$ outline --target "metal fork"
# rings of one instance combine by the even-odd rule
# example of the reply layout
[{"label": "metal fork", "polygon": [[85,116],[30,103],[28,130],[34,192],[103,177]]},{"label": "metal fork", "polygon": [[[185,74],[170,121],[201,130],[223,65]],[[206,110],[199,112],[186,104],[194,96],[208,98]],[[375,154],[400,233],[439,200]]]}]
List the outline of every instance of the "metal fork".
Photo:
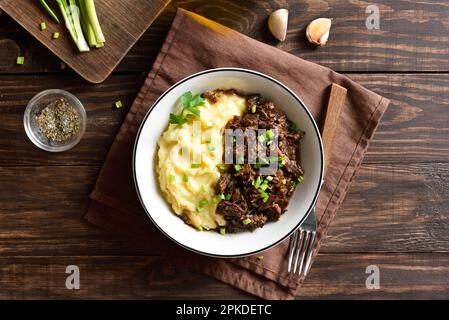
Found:
[{"label": "metal fork", "polygon": [[306,276],[310,266],[314,243],[316,238],[317,224],[316,211],[314,207],[308,215],[306,219],[300,226],[296,232],[290,237],[288,266],[288,272],[294,274],[298,272],[297,274]]}]

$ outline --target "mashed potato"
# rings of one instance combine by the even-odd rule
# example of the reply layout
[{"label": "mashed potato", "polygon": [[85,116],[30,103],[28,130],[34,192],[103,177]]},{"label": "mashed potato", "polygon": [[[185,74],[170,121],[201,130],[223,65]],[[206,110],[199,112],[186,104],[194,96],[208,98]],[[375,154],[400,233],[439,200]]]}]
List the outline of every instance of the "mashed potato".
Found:
[{"label": "mashed potato", "polygon": [[[200,116],[182,125],[170,124],[159,140],[158,161],[156,169],[158,174],[160,187],[166,199],[171,205],[175,213],[180,216],[188,223],[200,230],[207,229],[213,229],[226,224],[224,217],[216,213],[217,202],[214,198],[215,194],[214,188],[220,176],[218,165],[222,163],[224,148],[223,134],[226,124],[235,116],[240,116],[244,113],[246,106],[246,99],[233,93],[217,91],[213,94],[216,98],[214,102],[206,100],[204,105],[199,107]],[[178,110],[182,107],[178,105]]]}]

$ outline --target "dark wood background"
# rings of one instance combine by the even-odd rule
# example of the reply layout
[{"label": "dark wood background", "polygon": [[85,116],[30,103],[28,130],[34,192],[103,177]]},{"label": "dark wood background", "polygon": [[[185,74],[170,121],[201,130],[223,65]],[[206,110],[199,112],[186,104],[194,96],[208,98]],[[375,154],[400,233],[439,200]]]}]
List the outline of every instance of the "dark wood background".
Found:
[{"label": "dark wood background", "polygon": [[[300,293],[301,298],[449,298],[449,19],[449,2],[445,0],[423,1],[377,0],[381,16],[380,31],[365,28],[366,8],[371,2],[344,0],[252,1],[198,0],[194,1],[173,1],[130,52],[112,75],[101,85],[91,85],[67,68],[61,69],[60,61],[3,13],[0,17],[0,39],[11,39],[17,43],[26,60],[25,66],[13,65],[17,53],[0,52],[0,130],[0,299],[47,298],[246,298],[250,296],[217,281],[175,265],[163,258],[117,239],[81,220],[88,203],[87,196],[94,184],[98,171],[120,125],[163,41],[177,6],[194,11],[257,39],[271,44],[300,57],[328,66],[348,76],[392,101],[345,201],[332,225],[318,257]],[[33,146],[26,137],[22,123],[24,109],[29,99],[38,92],[49,88],[62,88],[75,93],[86,105],[88,116],[87,132],[79,146],[61,155],[46,153]],[[334,18],[329,43],[325,48],[313,49],[305,40],[304,29],[309,21],[322,16]],[[267,14],[280,7],[290,7],[290,21],[287,41],[277,45],[266,29]],[[81,268],[81,290],[65,289],[65,266],[75,264]],[[380,290],[367,290],[365,268],[372,263],[380,268]],[[112,104],[120,98],[125,107],[116,111]]]}]

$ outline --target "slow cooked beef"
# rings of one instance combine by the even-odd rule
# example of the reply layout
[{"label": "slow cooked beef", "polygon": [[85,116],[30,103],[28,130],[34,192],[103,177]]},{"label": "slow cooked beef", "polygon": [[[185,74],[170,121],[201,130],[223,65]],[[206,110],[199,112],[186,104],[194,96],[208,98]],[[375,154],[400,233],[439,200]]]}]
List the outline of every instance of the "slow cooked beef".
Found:
[{"label": "slow cooked beef", "polygon": [[[227,149],[238,162],[227,166],[223,171],[215,189],[216,194],[221,201],[217,205],[217,212],[223,215],[227,221],[226,232],[237,232],[256,229],[264,226],[266,222],[279,220],[281,215],[287,210],[288,203],[297,185],[302,182],[304,173],[300,164],[300,141],[304,134],[296,128],[295,124],[291,122],[283,112],[275,108],[274,104],[258,95],[247,95],[246,100],[246,112],[240,117],[236,117],[227,123],[226,129],[241,129],[244,137],[244,146],[233,144],[231,149]],[[248,163],[249,155],[248,147],[249,129],[253,131],[259,129],[266,129],[263,137],[257,134],[257,149],[265,143],[265,157],[263,156],[255,162]],[[273,158],[269,152],[271,140],[277,141],[276,148],[277,156]],[[269,175],[261,174],[261,169],[266,168],[273,163],[277,166]],[[203,95],[207,99],[214,100],[213,93]]]}]

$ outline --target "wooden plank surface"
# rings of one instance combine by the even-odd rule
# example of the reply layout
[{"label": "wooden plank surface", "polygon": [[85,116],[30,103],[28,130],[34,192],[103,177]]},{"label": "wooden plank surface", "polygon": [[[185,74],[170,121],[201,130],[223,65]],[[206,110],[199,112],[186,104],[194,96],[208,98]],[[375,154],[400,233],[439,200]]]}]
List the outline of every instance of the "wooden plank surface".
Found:
[{"label": "wooden plank surface", "polygon": [[[99,21],[106,40],[104,47],[100,49],[93,49],[88,53],[80,53],[74,44],[67,31],[59,10],[55,10],[60,18],[61,24],[54,23],[36,1],[20,0],[0,0],[0,8],[42,43],[47,48],[88,81],[95,83],[103,82],[111,73],[121,60],[167,4],[169,0],[99,0],[95,2]],[[41,31],[39,25],[44,20],[47,25],[47,30]],[[54,32],[58,32],[61,36],[56,40],[51,38]],[[24,52],[23,56],[28,60],[28,52]]]},{"label": "wooden plank surface", "polygon": [[[447,44],[449,37],[447,32],[449,23],[447,19],[449,8],[446,0],[419,1],[403,0],[379,0],[374,3],[379,6],[381,19],[380,30],[368,30],[365,25],[365,21],[369,14],[365,13],[368,2],[345,0],[322,1],[274,0],[270,1],[256,0],[234,1],[224,0],[174,0],[137,43],[119,66],[117,71],[149,71],[178,6],[198,13],[257,39],[275,45],[284,50],[308,60],[328,66],[338,71],[381,71],[385,72],[398,71],[448,71],[449,50]],[[15,67],[10,70],[16,72],[33,72],[58,71],[60,67],[59,61],[38,43],[28,44],[27,38],[22,29],[10,25],[7,29],[0,28],[0,38],[5,37],[14,39],[23,49],[27,56],[28,66]],[[310,21],[318,17],[334,18],[329,41],[325,48],[316,49],[305,40],[304,29]],[[266,27],[266,20],[269,13],[280,7],[288,7],[290,11],[290,19],[287,40],[281,44],[276,43]],[[0,16],[0,21],[9,19]]]},{"label": "wooden plank surface", "polygon": [[[331,227],[320,252],[329,253],[381,252],[385,253],[442,252],[449,253],[449,234],[447,230],[449,219],[446,211],[449,206],[449,163],[427,163],[413,165],[391,164],[363,165],[359,171],[351,188]],[[83,222],[82,217],[88,205],[88,195],[94,184],[99,167],[89,166],[68,166],[30,167],[0,167],[0,247],[0,255],[63,255],[69,252],[76,255],[121,254],[157,254],[155,252],[125,240],[121,240]]]},{"label": "wooden plank surface", "polygon": [[[243,292],[175,264],[161,257],[129,256],[99,256],[95,257],[77,256],[62,256],[58,257],[0,257],[0,299],[74,299],[78,298],[101,299],[184,299],[247,299],[252,297]],[[320,254],[313,266],[306,282],[300,291],[298,299],[333,299],[337,298],[352,299],[393,299],[397,298],[410,299],[449,299],[449,254]],[[68,290],[65,286],[66,275],[65,270],[68,265],[78,265],[80,272],[80,290]],[[380,271],[380,290],[367,290],[365,283],[367,275],[365,272],[368,265],[377,265]]]},{"label": "wooden plank surface", "polygon": [[[78,165],[101,164],[120,124],[142,83],[144,78],[141,74],[125,75],[113,75],[104,84],[92,86],[80,79],[67,75],[47,75],[44,82],[40,76],[8,75],[0,76],[0,143],[5,149],[0,160],[0,165],[6,166],[17,165]],[[350,74],[349,77],[381,95],[391,99],[391,103],[370,146],[364,163],[410,163],[436,161],[445,163],[449,158],[449,74]],[[61,88],[76,94],[85,105],[88,115],[87,133],[79,145],[70,151],[59,154],[52,154],[39,150],[29,141],[23,130],[22,118],[27,103],[37,92],[49,88]],[[113,103],[118,100],[124,101],[124,108],[119,110],[113,109]]]},{"label": "wooden plank surface", "polygon": [[[165,10],[118,66],[117,72],[101,85],[90,85],[68,68],[62,69],[60,61],[4,13],[0,18],[0,298],[184,298],[241,299],[248,295],[207,277],[174,265],[151,250],[92,227],[81,219],[88,204],[87,198],[105,155],[163,41],[177,6],[191,10],[296,55],[346,73],[350,78],[392,100],[352,186],[331,227],[318,257],[300,293],[299,299],[333,298],[422,298],[449,299],[449,202],[447,195],[449,191],[449,69],[448,22],[449,4],[443,0],[428,1],[380,0],[381,30],[368,30],[364,27],[368,2],[345,0],[321,1],[309,0],[267,1],[175,0]],[[62,88],[73,92],[85,103],[89,121],[85,139],[73,150],[59,154],[49,154],[36,149],[26,138],[22,125],[23,112],[28,101],[35,93],[48,88]],[[311,19],[325,15],[334,19],[328,46],[318,49],[309,46],[304,37],[304,28]],[[266,28],[266,16],[274,9],[287,6],[291,9],[287,42],[276,44]],[[65,267],[69,264],[78,264],[81,270],[81,291],[65,290]],[[381,290],[367,290],[365,268],[373,264],[380,268]],[[27,58],[25,66],[14,66],[15,54],[2,52],[2,39],[10,39]],[[116,111],[112,103],[120,98],[125,107]]]}]

